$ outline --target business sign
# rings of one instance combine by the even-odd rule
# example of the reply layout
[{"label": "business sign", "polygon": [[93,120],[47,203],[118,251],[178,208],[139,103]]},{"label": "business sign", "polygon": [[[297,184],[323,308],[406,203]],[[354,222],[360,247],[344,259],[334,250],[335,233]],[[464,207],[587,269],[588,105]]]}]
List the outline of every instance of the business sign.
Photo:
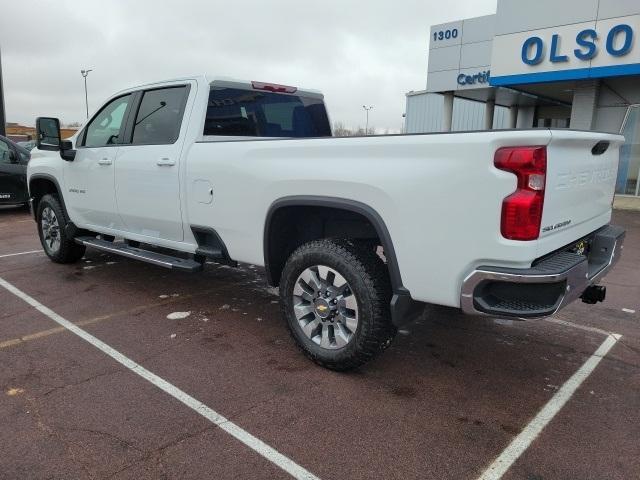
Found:
[{"label": "business sign", "polygon": [[614,76],[640,74],[640,48],[637,37],[640,33],[640,15],[581,23],[554,28],[496,36],[493,43],[492,62],[492,75],[489,82],[493,86],[535,83],[588,78],[600,78]]},{"label": "business sign", "polygon": [[490,70],[486,70],[472,75],[461,73],[457,75],[457,85],[463,86],[488,84],[490,76]]}]

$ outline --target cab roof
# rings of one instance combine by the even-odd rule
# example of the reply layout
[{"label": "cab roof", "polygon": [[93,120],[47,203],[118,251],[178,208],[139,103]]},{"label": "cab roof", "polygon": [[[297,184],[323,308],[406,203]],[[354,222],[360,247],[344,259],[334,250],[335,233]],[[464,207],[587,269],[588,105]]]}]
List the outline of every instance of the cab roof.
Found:
[{"label": "cab roof", "polygon": [[[214,86],[234,88],[266,90],[276,93],[294,94],[324,99],[322,92],[316,89],[304,89],[297,87],[268,82],[244,80],[225,76],[219,76],[204,74],[198,75],[184,76],[161,80],[130,87],[119,91],[116,95],[136,90],[183,81],[196,81]],[[280,87],[284,87],[291,90],[281,90],[277,91],[258,87],[256,85]]]}]

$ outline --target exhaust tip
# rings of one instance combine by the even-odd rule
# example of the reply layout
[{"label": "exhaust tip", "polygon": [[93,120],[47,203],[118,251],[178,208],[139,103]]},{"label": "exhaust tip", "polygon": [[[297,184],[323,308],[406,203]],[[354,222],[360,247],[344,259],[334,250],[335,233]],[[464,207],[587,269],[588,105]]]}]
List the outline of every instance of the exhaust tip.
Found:
[{"label": "exhaust tip", "polygon": [[591,285],[583,292],[581,296],[582,302],[589,304],[595,304],[604,301],[606,296],[606,286],[596,285]]}]

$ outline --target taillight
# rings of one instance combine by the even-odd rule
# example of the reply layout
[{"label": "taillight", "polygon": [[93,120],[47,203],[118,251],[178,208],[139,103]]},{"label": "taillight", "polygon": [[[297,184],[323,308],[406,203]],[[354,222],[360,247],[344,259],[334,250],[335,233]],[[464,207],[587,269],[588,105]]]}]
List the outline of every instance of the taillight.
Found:
[{"label": "taillight", "polygon": [[262,90],[269,91],[275,93],[294,93],[297,91],[297,87],[268,83],[252,81],[252,88],[258,90]]},{"label": "taillight", "polygon": [[517,178],[517,190],[503,200],[501,219],[501,232],[503,237],[512,240],[534,240],[539,238],[545,191],[547,158],[545,146],[530,146],[528,147],[506,147],[498,149],[495,154],[494,163],[496,168],[513,173]]}]

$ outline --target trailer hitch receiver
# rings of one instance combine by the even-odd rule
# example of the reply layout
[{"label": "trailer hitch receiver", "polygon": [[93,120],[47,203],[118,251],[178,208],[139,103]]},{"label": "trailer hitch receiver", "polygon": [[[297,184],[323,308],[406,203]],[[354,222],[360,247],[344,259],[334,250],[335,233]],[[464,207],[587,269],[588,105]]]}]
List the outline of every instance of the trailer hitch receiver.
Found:
[{"label": "trailer hitch receiver", "polygon": [[581,296],[582,302],[589,304],[595,304],[604,301],[606,294],[606,287],[599,285],[591,285],[585,289]]}]

